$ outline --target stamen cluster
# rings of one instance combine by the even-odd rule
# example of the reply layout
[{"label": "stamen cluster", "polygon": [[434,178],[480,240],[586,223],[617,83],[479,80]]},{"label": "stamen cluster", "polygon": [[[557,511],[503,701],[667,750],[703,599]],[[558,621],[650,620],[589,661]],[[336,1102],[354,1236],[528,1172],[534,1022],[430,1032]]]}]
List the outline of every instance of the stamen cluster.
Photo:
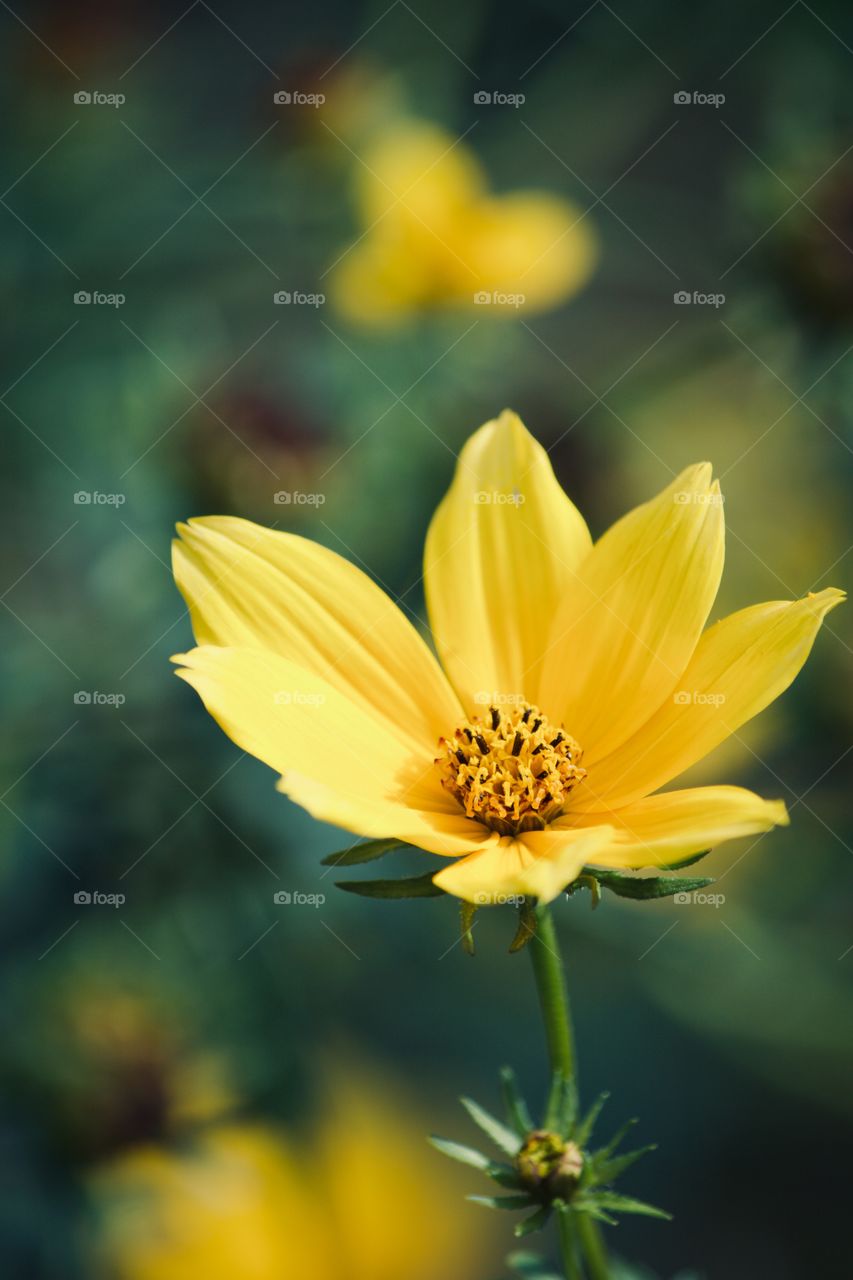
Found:
[{"label": "stamen cluster", "polygon": [[507,709],[490,706],[484,716],[476,717],[457,728],[450,739],[439,739],[440,753],[435,763],[440,767],[442,784],[458,801],[468,816],[505,835],[542,828],[559,816],[570,790],[587,775],[580,765],[582,751],[578,743],[562,729],[553,727],[535,706],[522,703]]}]

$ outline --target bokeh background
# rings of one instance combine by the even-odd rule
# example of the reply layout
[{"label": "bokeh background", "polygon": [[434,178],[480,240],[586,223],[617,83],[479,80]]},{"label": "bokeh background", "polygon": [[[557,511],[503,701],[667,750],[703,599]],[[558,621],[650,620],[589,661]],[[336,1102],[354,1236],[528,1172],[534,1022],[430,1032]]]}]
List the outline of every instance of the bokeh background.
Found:
[{"label": "bokeh background", "polygon": [[[429,0],[317,5],[17,3],[2,5],[2,433],[4,725],[0,897],[3,978],[2,1251],[14,1280],[219,1280],[498,1280],[512,1227],[462,1200],[482,1188],[425,1146],[428,1128],[472,1137],[453,1100],[462,1092],[495,1101],[497,1064],[512,1061],[534,1099],[546,1086],[527,961],[507,955],[512,909],[481,913],[475,960],[462,954],[452,902],[374,903],[338,892],[319,858],[346,842],[275,793],[270,772],[229,743],[168,667],[191,633],[168,567],[172,524],[192,514],[228,512],[315,537],[364,566],[421,621],[420,553],[427,523],[467,433],[509,404],[550,449],[556,471],[596,533],[689,462],[708,456],[723,479],[728,530],[727,570],[715,616],[759,599],[790,598],[849,578],[853,335],[853,19],[843,3],[528,3]],[[833,612],[804,673],[782,701],[704,766],[703,779],[741,783],[789,801],[791,828],[710,855],[722,906],[570,901],[558,908],[574,993],[585,1092],[609,1087],[611,1124],[638,1114],[640,1139],[661,1145],[625,1187],[674,1211],[673,1224],[626,1220],[611,1241],[641,1276],[846,1277],[853,1096],[849,614]],[[321,907],[275,905],[280,890],[326,896]],[[524,302],[474,302],[478,290],[525,292]],[[399,198],[429,168],[414,213]],[[122,904],[74,901],[80,891],[125,897]]]}]

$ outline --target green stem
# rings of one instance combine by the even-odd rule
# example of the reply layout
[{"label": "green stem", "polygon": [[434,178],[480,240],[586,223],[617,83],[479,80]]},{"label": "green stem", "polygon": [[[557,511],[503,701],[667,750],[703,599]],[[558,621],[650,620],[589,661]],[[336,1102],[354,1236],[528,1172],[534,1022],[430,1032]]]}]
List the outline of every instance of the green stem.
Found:
[{"label": "green stem", "polygon": [[591,1280],[609,1280],[609,1269],[606,1250],[599,1225],[587,1214],[578,1214],[577,1228],[582,1250],[586,1260]]},{"label": "green stem", "polygon": [[562,1073],[567,1080],[575,1076],[575,1055],[568,994],[564,970],[552,917],[547,907],[538,907],[537,912],[537,925],[536,932],[529,945],[548,1047],[551,1069]]},{"label": "green stem", "polygon": [[[537,910],[537,930],[529,945],[540,1006],[542,1013],[552,1073],[560,1071],[566,1079],[574,1079],[577,1086],[577,1070],[568,991],[563,963],[551,913],[547,907],[541,905]],[[592,1280],[608,1280],[609,1270],[604,1243],[597,1223],[586,1214],[559,1213],[558,1218],[562,1260],[567,1280],[579,1280],[577,1244],[581,1246]]]},{"label": "green stem", "polygon": [[557,1214],[562,1263],[567,1280],[582,1280],[582,1274],[578,1260],[577,1245],[575,1234],[575,1216],[567,1212],[561,1212]]}]

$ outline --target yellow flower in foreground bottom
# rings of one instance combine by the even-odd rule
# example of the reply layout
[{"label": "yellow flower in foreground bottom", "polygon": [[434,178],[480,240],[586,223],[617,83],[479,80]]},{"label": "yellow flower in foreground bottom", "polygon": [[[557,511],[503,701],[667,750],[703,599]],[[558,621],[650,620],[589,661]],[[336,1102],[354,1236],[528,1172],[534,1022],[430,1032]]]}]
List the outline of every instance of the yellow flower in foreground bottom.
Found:
[{"label": "yellow flower in foreground bottom", "polygon": [[332,1080],[330,1111],[304,1151],[259,1125],[219,1127],[179,1150],[146,1146],[101,1168],[91,1186],[101,1225],[97,1247],[100,1263],[97,1273],[118,1280],[432,1280],[470,1280],[484,1272],[488,1254],[480,1227],[456,1198],[464,1183],[448,1182],[446,1169],[427,1147],[406,1103],[395,1109],[384,1088],[349,1074]]},{"label": "yellow flower in foreground bottom", "polygon": [[437,306],[489,304],[489,311],[514,311],[522,305],[527,313],[555,306],[584,286],[595,265],[596,245],[592,229],[579,210],[558,196],[538,191],[519,191],[500,196],[491,195],[474,152],[442,130],[424,122],[408,122],[387,130],[368,148],[358,172],[357,207],[366,230],[350,249],[341,255],[332,274],[332,294],[340,310],[356,321],[379,326],[395,324],[408,313]]},{"label": "yellow flower in foreground bottom", "polygon": [[703,630],[722,575],[724,537],[722,500],[708,463],[689,467],[656,497],[627,514],[593,544],[585,522],[554,477],[547,455],[515,415],[507,411],[475,433],[460,453],[454,481],[428,529],[424,569],[429,616],[441,665],[403,613],[366,575],[326,547],[226,516],[190,521],[174,545],[174,573],[190,609],[198,648],[175,660],[230,738],[282,774],[278,787],[315,816],[363,836],[392,837],[455,860],[435,875],[436,885],[472,903],[521,894],[549,902],[589,864],[618,868],[665,866],[726,841],[788,823],[784,805],[728,785],[655,794],[774,700],[802,668],[824,615],[844,598],[838,590],[751,606]]}]

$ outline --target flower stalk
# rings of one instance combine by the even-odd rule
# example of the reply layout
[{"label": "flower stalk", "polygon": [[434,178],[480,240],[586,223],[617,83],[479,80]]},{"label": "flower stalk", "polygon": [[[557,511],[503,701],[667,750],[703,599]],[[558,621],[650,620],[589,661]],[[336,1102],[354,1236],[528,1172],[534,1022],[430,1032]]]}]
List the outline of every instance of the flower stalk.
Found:
[{"label": "flower stalk", "polygon": [[[548,907],[540,905],[536,910],[537,928],[529,946],[552,1072],[557,1072],[577,1086],[577,1067],[571,1013],[566,975],[552,916]],[[608,1280],[609,1271],[605,1246],[597,1223],[586,1214],[575,1215],[568,1211],[558,1213],[558,1227],[563,1266],[567,1280],[580,1280],[582,1274],[578,1262],[578,1246],[582,1252],[592,1280]]]}]

